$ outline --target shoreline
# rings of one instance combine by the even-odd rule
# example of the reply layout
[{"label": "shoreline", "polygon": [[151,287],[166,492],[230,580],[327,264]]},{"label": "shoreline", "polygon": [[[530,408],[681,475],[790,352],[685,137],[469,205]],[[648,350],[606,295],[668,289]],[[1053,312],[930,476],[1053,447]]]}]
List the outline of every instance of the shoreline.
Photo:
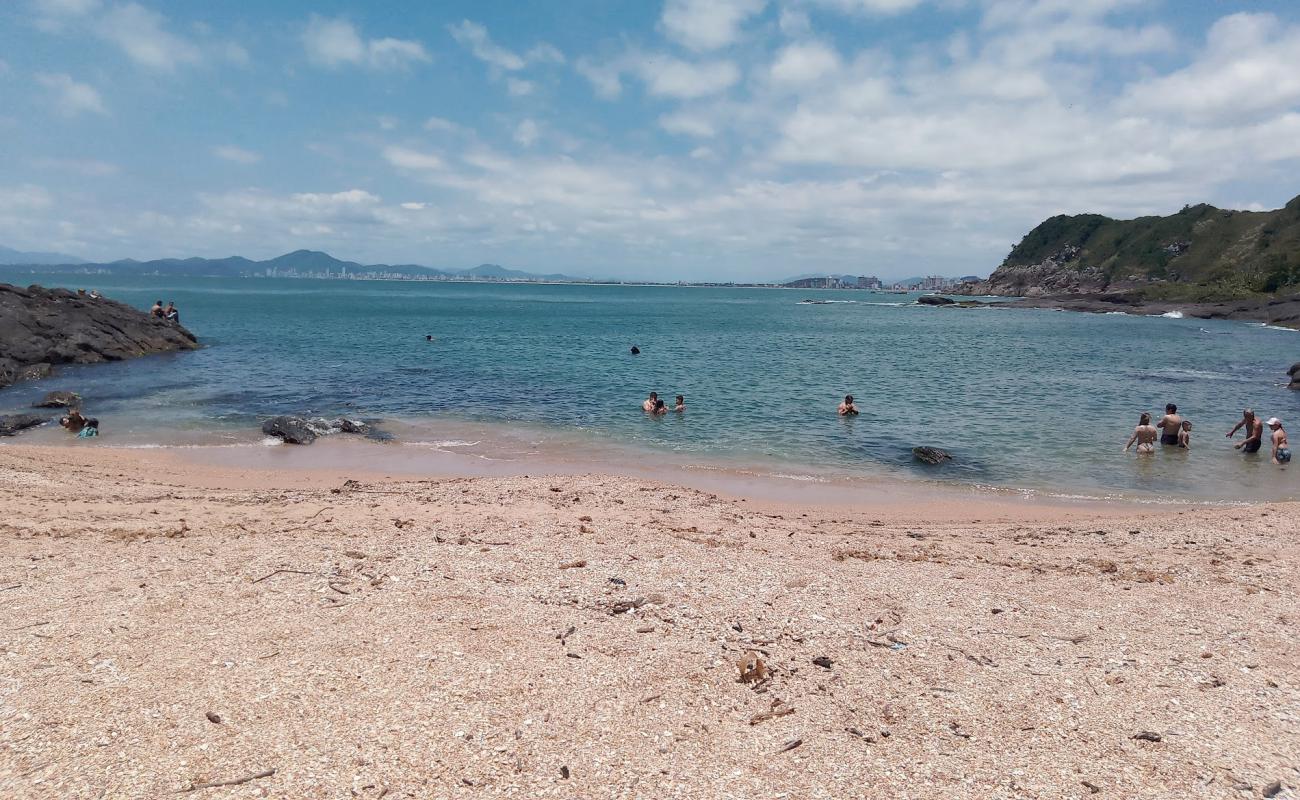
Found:
[{"label": "shoreline", "polygon": [[[72,797],[150,798],[256,775],[231,796],[323,797],[542,796],[710,797],[943,795],[956,798],[1089,796],[1240,797],[1238,786],[1293,785],[1300,730],[1290,711],[1300,699],[1294,621],[1300,618],[1300,535],[1296,502],[1235,508],[1008,511],[968,502],[838,508],[739,500],[649,479],[592,475],[391,478],[350,470],[199,465],[157,450],[0,446],[0,605],[8,620],[0,682],[0,794],[37,800]],[[742,681],[736,663],[761,657],[768,675],[756,684]]]},{"label": "shoreline", "polygon": [[[1281,298],[1255,298],[1242,300],[1210,302],[1147,300],[1125,292],[1033,297],[1011,297],[1008,301],[989,302],[973,299],[958,300],[952,307],[967,308],[985,308],[1055,309],[1089,313],[1124,313],[1143,316],[1162,316],[1176,313],[1186,317],[1209,320],[1225,320],[1260,324],[1279,329],[1300,330],[1300,296]],[[971,297],[966,295],[955,294],[951,297]]]},{"label": "shoreline", "polygon": [[151,456],[193,469],[238,470],[276,474],[323,474],[339,480],[360,476],[368,479],[562,477],[593,476],[650,480],[739,499],[820,508],[855,509],[884,506],[903,513],[938,503],[947,507],[965,504],[1001,509],[1005,514],[1076,511],[1138,513],[1160,509],[1231,508],[1300,500],[1295,497],[1201,497],[1087,488],[1007,486],[957,478],[932,477],[880,464],[873,472],[855,473],[777,462],[743,462],[687,456],[624,443],[618,444],[543,440],[551,431],[511,428],[505,431],[485,425],[460,423],[440,429],[448,438],[427,441],[397,438],[381,441],[342,433],[322,437],[310,445],[282,444],[262,435],[182,444],[85,442],[51,430],[45,436],[0,443],[0,450],[45,452],[57,461],[60,453],[115,453],[136,463],[147,463]]}]

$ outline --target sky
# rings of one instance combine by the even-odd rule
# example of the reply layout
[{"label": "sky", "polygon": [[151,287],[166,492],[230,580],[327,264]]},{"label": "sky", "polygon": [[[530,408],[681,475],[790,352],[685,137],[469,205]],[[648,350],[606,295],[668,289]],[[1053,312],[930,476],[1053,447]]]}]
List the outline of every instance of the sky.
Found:
[{"label": "sky", "polygon": [[53,250],[92,260],[239,255],[261,259],[304,247],[363,262],[465,267],[488,262],[539,272],[662,280],[766,280],[807,273],[986,275],[1030,228],[1053,214],[1095,212],[1121,217],[1170,213],[1199,202],[1240,209],[1278,208],[1300,190],[1300,2],[1183,0],[568,0],[562,3],[191,0],[3,0],[0,4],[0,244],[24,250]]}]

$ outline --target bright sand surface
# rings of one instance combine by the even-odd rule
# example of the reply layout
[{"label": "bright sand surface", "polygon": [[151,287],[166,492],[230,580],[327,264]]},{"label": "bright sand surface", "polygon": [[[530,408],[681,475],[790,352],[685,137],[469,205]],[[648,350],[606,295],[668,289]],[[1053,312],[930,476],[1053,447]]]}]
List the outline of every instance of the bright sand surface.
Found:
[{"label": "bright sand surface", "polygon": [[[267,448],[259,456],[100,448],[0,446],[0,798],[157,798],[212,782],[249,781],[195,791],[192,797],[923,798],[1171,798],[1291,796],[1300,784],[1300,534],[1295,504],[1204,507],[1070,505],[900,483],[852,495],[716,475],[582,474],[573,465],[533,464],[525,474],[476,473],[453,461],[420,477],[390,458],[367,461],[321,442],[307,449]],[[768,676],[751,684],[738,680],[747,650],[763,660]]]}]

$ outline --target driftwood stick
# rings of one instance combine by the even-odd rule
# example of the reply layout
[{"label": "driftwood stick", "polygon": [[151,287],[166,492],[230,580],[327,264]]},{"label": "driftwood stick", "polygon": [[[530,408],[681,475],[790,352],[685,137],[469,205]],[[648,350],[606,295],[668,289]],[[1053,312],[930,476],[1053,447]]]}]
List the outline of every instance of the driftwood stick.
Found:
[{"label": "driftwood stick", "polygon": [[11,585],[10,586],[0,587],[0,591],[6,591],[19,588],[24,584],[19,583]]},{"label": "driftwood stick", "polygon": [[277,569],[263,576],[252,581],[255,584],[282,573],[302,574],[307,575],[313,574],[312,572],[299,570],[282,568],[283,569]]},{"label": "driftwood stick", "polygon": [[261,772],[237,779],[222,781],[207,782],[193,785],[176,793],[182,793],[191,792],[203,789],[223,787],[239,785],[250,782],[254,780],[273,776],[277,770],[270,769]]}]

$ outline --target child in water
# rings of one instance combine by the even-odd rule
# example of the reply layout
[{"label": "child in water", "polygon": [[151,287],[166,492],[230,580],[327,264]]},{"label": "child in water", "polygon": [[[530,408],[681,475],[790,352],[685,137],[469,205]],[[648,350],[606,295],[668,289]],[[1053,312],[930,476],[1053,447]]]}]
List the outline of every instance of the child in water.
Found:
[{"label": "child in water", "polygon": [[1190,449],[1190,433],[1192,429],[1191,421],[1183,420],[1178,433],[1178,446],[1186,449]]}]

